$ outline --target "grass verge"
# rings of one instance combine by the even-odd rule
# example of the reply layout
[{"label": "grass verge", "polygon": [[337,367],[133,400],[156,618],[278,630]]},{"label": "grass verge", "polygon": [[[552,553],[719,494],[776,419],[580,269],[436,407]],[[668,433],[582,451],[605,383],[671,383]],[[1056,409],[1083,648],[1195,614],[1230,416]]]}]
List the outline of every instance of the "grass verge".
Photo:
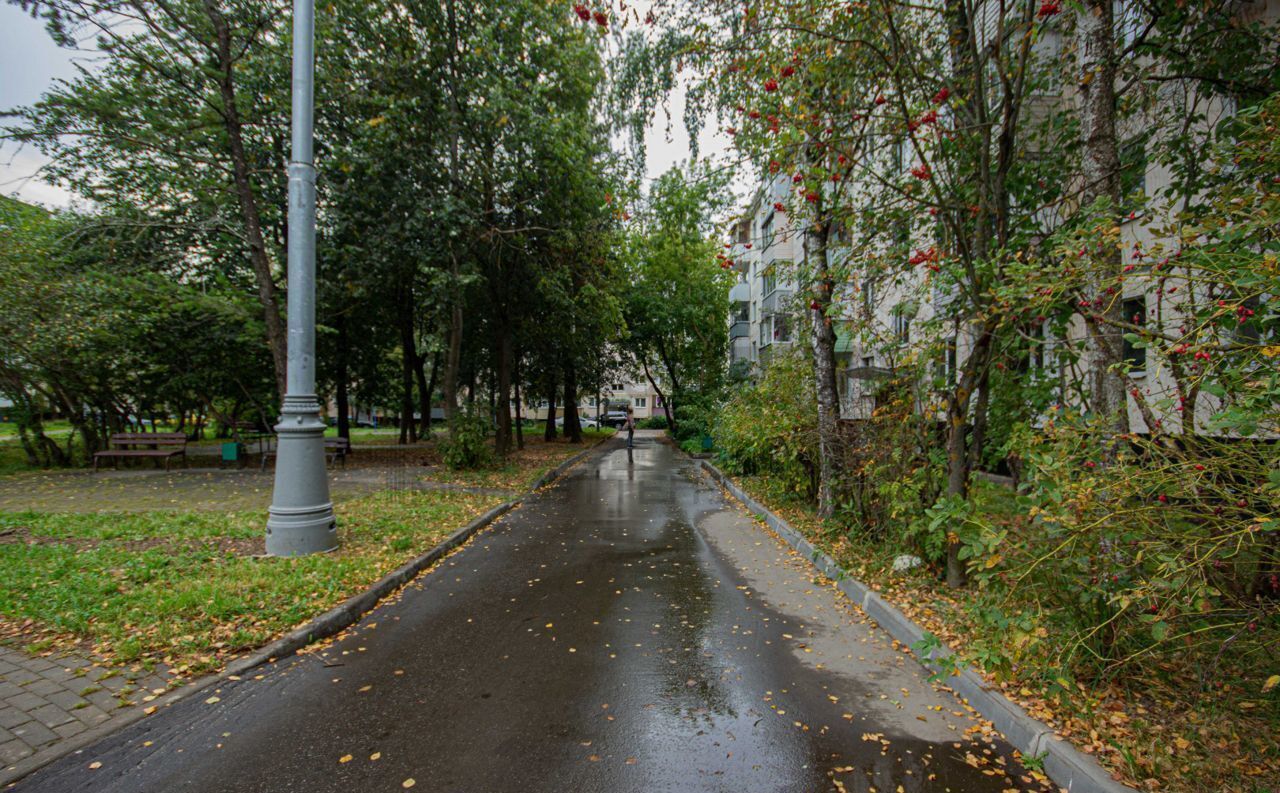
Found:
[{"label": "grass verge", "polygon": [[[446,489],[381,491],[337,504],[340,546],[336,552],[293,559],[264,557],[264,516],[261,510],[100,513],[0,512],[0,638],[40,654],[75,648],[92,652],[108,663],[143,665],[165,664],[182,676],[207,672],[326,611],[437,543],[481,513],[528,488],[537,478],[584,447],[538,441],[512,456],[502,468],[457,475],[486,483],[494,492],[470,492]],[[147,487],[145,478],[134,486]]]},{"label": "grass verge", "polygon": [[612,437],[615,432],[610,429],[596,430],[583,430],[584,446],[571,445],[562,439],[548,442],[537,436],[526,435],[525,448],[512,452],[505,462],[491,467],[475,470],[451,470],[442,466],[433,468],[421,476],[424,481],[478,488],[500,489],[521,492],[528,489],[542,476],[569,456]]},{"label": "grass verge", "polygon": [[259,511],[226,513],[144,513],[128,515],[0,513],[0,530],[7,542],[0,546],[0,611],[10,637],[33,649],[51,650],[84,644],[111,663],[165,663],[182,674],[208,671],[338,604],[417,554],[422,553],[474,517],[504,500],[504,496],[446,492],[375,493],[337,506],[341,546],[337,552],[294,559],[263,557],[263,516]]}]

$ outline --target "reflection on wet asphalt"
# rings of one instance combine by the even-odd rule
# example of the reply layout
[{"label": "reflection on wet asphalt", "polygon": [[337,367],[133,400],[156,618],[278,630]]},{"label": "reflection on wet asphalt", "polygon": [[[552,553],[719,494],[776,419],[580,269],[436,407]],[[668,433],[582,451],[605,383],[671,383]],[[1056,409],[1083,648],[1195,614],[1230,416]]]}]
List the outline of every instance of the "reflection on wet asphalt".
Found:
[{"label": "reflection on wet asphalt", "polygon": [[379,608],[336,642],[191,698],[23,781],[20,791],[389,791],[406,789],[437,791],[979,791],[1040,790],[1012,758],[1008,745],[975,722],[952,695],[932,689],[917,665],[743,513],[697,475],[690,461],[653,436],[639,435],[632,454],[614,441]]}]

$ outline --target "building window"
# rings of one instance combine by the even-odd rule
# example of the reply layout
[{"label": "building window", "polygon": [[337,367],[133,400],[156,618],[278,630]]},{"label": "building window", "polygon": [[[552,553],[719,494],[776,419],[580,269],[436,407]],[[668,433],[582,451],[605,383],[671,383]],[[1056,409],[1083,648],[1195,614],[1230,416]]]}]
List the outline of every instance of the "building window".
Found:
[{"label": "building window", "polygon": [[633,400],[634,407],[641,408],[645,408],[647,405],[647,397],[635,397]]},{"label": "building window", "polygon": [[893,316],[893,331],[898,340],[905,343],[910,341],[910,318],[904,312],[895,312]]},{"label": "building window", "polygon": [[874,356],[862,356],[862,367],[868,369],[872,368],[874,364]]},{"label": "building window", "polygon": [[774,220],[775,214],[771,212],[766,218],[761,225],[762,246],[765,249],[769,248],[774,243]]},{"label": "building window", "polygon": [[944,347],[937,361],[937,379],[942,386],[949,387],[955,384],[957,361],[957,350],[956,337],[949,337],[944,342]]},{"label": "building window", "polygon": [[620,391],[624,390],[624,384],[616,383],[612,385],[612,391]]},{"label": "building window", "polygon": [[871,280],[867,279],[862,282],[861,289],[862,304],[865,312],[868,317],[872,316],[874,312],[875,292],[875,285]]},{"label": "building window", "polygon": [[1132,198],[1140,201],[1147,196],[1146,175],[1148,165],[1144,138],[1140,137],[1124,143],[1119,153],[1120,167],[1121,196],[1127,201]]},{"label": "building window", "polygon": [[1113,10],[1114,28],[1118,33],[1123,47],[1127,49],[1133,46],[1137,42],[1145,27],[1145,22],[1142,9],[1138,4],[1113,0]]},{"label": "building window", "polygon": [[776,290],[777,286],[777,281],[776,268],[770,267],[761,275],[762,285],[762,294],[766,297]]},{"label": "building window", "polygon": [[783,343],[790,342],[789,324],[785,315],[776,315],[772,318],[773,330],[773,341]]},{"label": "building window", "polygon": [[[1131,333],[1126,333],[1126,337],[1123,342],[1122,355],[1123,361],[1131,374],[1145,374],[1146,354],[1146,347],[1139,347],[1129,340]],[[1133,325],[1144,326],[1146,321],[1146,300],[1144,296],[1127,299],[1123,302],[1124,321]]]}]

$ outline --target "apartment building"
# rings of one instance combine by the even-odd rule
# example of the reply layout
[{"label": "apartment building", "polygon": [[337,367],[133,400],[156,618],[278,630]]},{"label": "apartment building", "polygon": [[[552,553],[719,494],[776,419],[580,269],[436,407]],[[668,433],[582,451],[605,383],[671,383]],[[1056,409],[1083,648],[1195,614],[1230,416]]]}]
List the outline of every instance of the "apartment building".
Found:
[{"label": "apartment building", "polygon": [[[958,319],[949,319],[956,296],[935,284],[924,267],[907,266],[912,252],[945,247],[936,222],[923,216],[905,220],[893,239],[859,240],[837,231],[830,248],[832,258],[855,255],[860,259],[894,255],[902,258],[898,266],[858,269],[837,295],[837,360],[843,419],[870,418],[884,383],[908,357],[929,349],[934,380],[950,382],[967,359],[972,343],[971,329]],[[789,176],[769,177],[731,231],[730,256],[741,279],[731,294],[731,362],[746,361],[752,368],[767,360],[767,341],[780,322],[788,344],[794,327],[802,340],[809,338],[802,306],[792,306],[793,314],[778,319],[779,300],[764,301],[764,292],[779,287],[763,279],[767,261],[795,261],[803,255],[800,237],[787,229],[784,248],[768,258],[766,240],[778,238],[765,232],[766,219],[779,216],[772,203],[788,204]],[[1179,109],[1189,121],[1187,126],[1165,132],[1148,116],[1127,117],[1121,124],[1122,183],[1126,195],[1157,196],[1172,183],[1169,167],[1147,155],[1160,135],[1199,132],[1207,143],[1214,128],[1237,110],[1230,96],[1194,94],[1182,81],[1170,78],[1162,84],[1159,101]],[[1178,302],[1187,298],[1161,291],[1156,277],[1148,274],[1152,251],[1177,247],[1155,230],[1182,207],[1147,201],[1141,210],[1121,222],[1125,266],[1132,271],[1121,296],[1125,316],[1137,323],[1175,329],[1184,320]],[[1148,429],[1132,392],[1139,389],[1166,430],[1175,430],[1184,418],[1180,408],[1171,405],[1177,392],[1171,374],[1156,357],[1126,343],[1125,354],[1130,366],[1129,424],[1139,433]],[[1057,352],[1067,345],[1083,349],[1088,329],[1078,316],[1063,338],[1054,338],[1046,326],[1027,330],[1044,338],[1032,362],[1054,383],[1061,402],[1072,404],[1085,389],[1083,377],[1092,363],[1086,355],[1069,364]],[[883,140],[861,165],[887,177],[904,174],[917,165],[915,150],[905,138]],[[1077,108],[1077,86],[1049,84],[1027,99],[1034,117]],[[1242,23],[1276,24],[1280,19],[1280,0],[1242,0],[1233,6]],[[1144,27],[1139,4],[1118,0],[1116,8],[1117,33],[1129,43]],[[1047,62],[1062,60],[1068,43],[1060,31],[1051,27],[1036,39],[1036,54]],[[875,180],[855,177],[840,184],[842,205],[858,205],[860,191],[872,196]],[[984,3],[979,6],[980,36],[991,37],[997,29],[995,4]],[[1202,393],[1193,415],[1206,416],[1218,408],[1213,398]],[[1063,218],[1047,211],[1038,221],[1050,234]],[[938,410],[938,404],[928,400],[917,406],[922,411]],[[784,283],[788,295],[794,291],[791,279]]]},{"label": "apartment building", "polygon": [[785,209],[791,184],[790,177],[779,174],[765,181],[739,219],[733,225],[726,255],[739,279],[730,292],[731,313],[729,324],[731,369],[746,373],[767,360],[775,348],[792,344],[795,336],[794,285],[794,267],[802,253],[799,241],[791,226]]},{"label": "apartment building", "polygon": [[[581,396],[578,405],[579,413],[583,418],[594,419],[611,411],[617,411],[630,406],[637,421],[664,414],[662,398],[647,380],[640,380],[632,376],[624,375],[606,385],[598,394]],[[525,403],[521,411],[523,417],[534,420],[545,420],[550,408],[544,398]],[[557,417],[563,417],[563,407],[557,404]]]}]

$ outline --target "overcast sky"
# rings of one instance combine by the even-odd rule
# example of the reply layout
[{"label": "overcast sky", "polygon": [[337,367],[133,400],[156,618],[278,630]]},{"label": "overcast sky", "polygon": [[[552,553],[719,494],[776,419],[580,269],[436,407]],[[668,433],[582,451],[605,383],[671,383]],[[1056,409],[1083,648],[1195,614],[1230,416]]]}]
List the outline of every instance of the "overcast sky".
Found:
[{"label": "overcast sky", "polygon": [[[59,48],[52,43],[40,22],[32,19],[16,7],[0,0],[0,111],[32,103],[56,80],[72,78],[76,73],[74,62],[89,63],[88,55]],[[0,145],[0,193],[49,206],[67,206],[73,198],[65,190],[44,183],[38,178],[39,170],[46,160],[39,152],[29,148],[19,150],[11,144]],[[675,164],[690,159],[689,142],[683,123],[683,92],[678,92],[670,100],[671,119],[668,131],[668,120],[660,109],[646,134],[647,176],[652,180]],[[728,136],[711,124],[699,136],[700,156],[722,156],[729,148]]]},{"label": "overcast sky", "polygon": [[[76,73],[72,60],[77,54],[55,46],[39,21],[33,19],[16,7],[3,1],[0,5],[0,112],[36,101],[55,79],[72,78]],[[11,144],[4,144],[0,149],[0,193],[47,205],[65,206],[71,197],[63,190],[42,183],[34,177],[45,160],[40,153],[32,149],[19,150]]]}]

